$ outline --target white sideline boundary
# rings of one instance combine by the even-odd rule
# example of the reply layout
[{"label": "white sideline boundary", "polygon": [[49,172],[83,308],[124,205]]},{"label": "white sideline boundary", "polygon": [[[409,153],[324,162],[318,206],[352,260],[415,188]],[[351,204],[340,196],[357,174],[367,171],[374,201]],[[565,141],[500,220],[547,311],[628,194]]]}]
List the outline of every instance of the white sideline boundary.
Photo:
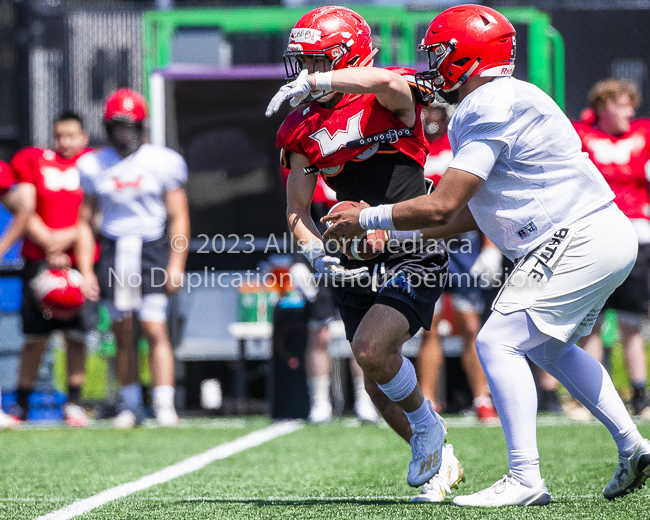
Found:
[{"label": "white sideline boundary", "polygon": [[221,460],[243,451],[260,445],[275,438],[285,435],[302,428],[303,424],[298,421],[286,421],[251,433],[232,441],[217,446],[203,453],[188,458],[137,480],[114,487],[87,498],[75,502],[62,508],[42,516],[38,517],[34,520],[68,520],[116,500],[198,470],[217,460]]}]

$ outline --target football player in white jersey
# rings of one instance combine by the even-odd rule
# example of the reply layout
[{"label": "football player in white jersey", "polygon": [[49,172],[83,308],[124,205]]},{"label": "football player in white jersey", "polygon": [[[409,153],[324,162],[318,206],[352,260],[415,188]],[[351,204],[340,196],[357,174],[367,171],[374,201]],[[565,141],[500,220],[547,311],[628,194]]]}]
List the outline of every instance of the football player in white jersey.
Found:
[{"label": "football player in white jersey", "polygon": [[[137,364],[133,358],[132,312],[136,310],[150,349],[150,362],[153,380],[153,404],[156,421],[163,426],[178,426],[178,418],[174,404],[174,359],[167,328],[167,294],[176,291],[181,285],[187,254],[189,235],[189,212],[184,186],[187,179],[187,167],[182,157],[171,149],[144,143],[143,121],[146,117],[146,103],[143,97],[130,89],[120,89],[107,99],[104,120],[110,146],[90,153],[77,163],[86,197],[82,211],[85,233],[93,233],[90,226],[95,206],[102,212],[101,231],[101,253],[96,276],[93,270],[90,251],[79,251],[77,255],[87,297],[95,300],[101,295],[108,303],[118,348],[118,376],[125,408],[114,421],[116,427],[131,428],[142,420],[142,393],[138,378]],[[170,248],[170,236],[176,245],[181,247]]]},{"label": "football player in white jersey", "polygon": [[[618,470],[603,492],[607,499],[623,496],[642,486],[650,474],[650,442],[641,436],[602,365],[574,344],[577,339],[590,331],[605,300],[630,272],[637,256],[637,238],[629,219],[611,202],[615,196],[591,161],[582,153],[580,139],[559,107],[539,88],[514,78],[515,30],[505,17],[491,8],[465,4],[445,10],[433,20],[419,49],[429,54],[430,70],[417,75],[419,81],[458,106],[448,128],[454,158],[433,194],[392,205],[357,208],[325,218],[334,223],[325,238],[355,237],[365,229],[421,229],[423,238],[439,238],[479,228],[517,266],[493,304],[493,311],[476,339],[476,346],[505,432],[509,457],[509,474],[489,488],[467,496],[455,497],[454,504],[467,506],[547,505],[551,497],[539,470],[539,457],[536,442],[536,388],[526,357],[554,376],[608,428],[619,450]],[[331,77],[333,89],[339,90],[336,70]]]}]

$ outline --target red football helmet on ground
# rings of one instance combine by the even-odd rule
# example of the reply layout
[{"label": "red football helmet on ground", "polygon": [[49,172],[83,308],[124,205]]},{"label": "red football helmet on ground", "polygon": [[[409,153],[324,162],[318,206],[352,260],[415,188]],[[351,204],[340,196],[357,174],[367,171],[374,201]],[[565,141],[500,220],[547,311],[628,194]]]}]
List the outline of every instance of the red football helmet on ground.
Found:
[{"label": "red football helmet on ground", "polygon": [[371,65],[373,56],[377,52],[372,50],[371,29],[362,17],[355,12],[347,8],[339,6],[325,6],[313,10],[304,15],[296,24],[291,32],[287,49],[284,54],[284,58],[287,80],[292,80],[296,78],[305,65],[306,58],[313,58],[313,68],[310,72],[325,72],[350,67],[357,67]]},{"label": "red football helmet on ground", "polygon": [[69,320],[78,315],[85,301],[81,288],[83,278],[77,270],[71,269],[44,269],[29,283],[37,302],[46,318],[50,319]]},{"label": "red football helmet on ground", "polygon": [[104,121],[108,122],[115,121],[119,122],[136,123],[141,122],[146,118],[147,114],[146,100],[138,93],[130,89],[122,88],[113,93],[106,101],[104,115]]},{"label": "red football helmet on ground", "polygon": [[418,47],[418,51],[428,52],[430,70],[416,74],[416,80],[427,91],[431,92],[426,101],[432,99],[435,92],[448,93],[455,90],[474,76],[493,77],[513,75],[516,50],[515,29],[507,19],[496,10],[481,5],[460,5],[446,10],[436,16],[427,29],[427,33]]}]

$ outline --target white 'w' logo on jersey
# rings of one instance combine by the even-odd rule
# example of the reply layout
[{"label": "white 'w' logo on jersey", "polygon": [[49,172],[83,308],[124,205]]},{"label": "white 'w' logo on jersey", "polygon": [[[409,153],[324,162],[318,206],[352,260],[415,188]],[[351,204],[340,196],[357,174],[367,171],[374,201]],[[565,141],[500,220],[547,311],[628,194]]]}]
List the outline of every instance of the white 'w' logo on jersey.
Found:
[{"label": "white 'w' logo on jersey", "polygon": [[617,164],[621,165],[629,163],[632,153],[645,147],[645,140],[640,135],[636,135],[629,138],[618,140],[615,144],[607,139],[592,139],[588,145],[594,153],[594,157],[596,161],[602,164]]},{"label": "white 'w' logo on jersey", "polygon": [[59,190],[74,191],[80,187],[80,178],[78,170],[75,168],[70,168],[63,171],[54,167],[45,167],[45,166],[40,169],[44,178],[44,184],[47,189],[53,191],[61,191]]},{"label": "white 'w' logo on jersey", "polygon": [[327,128],[323,128],[308,136],[318,142],[322,156],[324,157],[344,148],[347,142],[360,139],[364,137],[361,131],[361,120],[364,110],[349,119],[345,130],[337,130],[332,136]]}]

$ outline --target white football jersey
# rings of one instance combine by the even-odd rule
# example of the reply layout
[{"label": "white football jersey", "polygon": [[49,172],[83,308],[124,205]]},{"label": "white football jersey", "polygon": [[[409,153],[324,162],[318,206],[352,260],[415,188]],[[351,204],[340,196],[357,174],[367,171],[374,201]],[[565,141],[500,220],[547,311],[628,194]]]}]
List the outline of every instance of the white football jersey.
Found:
[{"label": "white football jersey", "polygon": [[108,238],[115,239],[126,236],[139,236],[145,241],[156,240],[164,234],[167,216],[165,193],[180,187],[187,182],[187,167],[183,158],[176,152],[168,148],[148,144],[144,144],[133,154],[123,159],[111,146],[86,154],[76,163],[80,173],[82,190],[86,193],[97,197],[102,214],[101,232]]},{"label": "white football jersey", "polygon": [[479,227],[488,238],[511,260],[522,257],[564,226],[577,220],[612,201],[614,194],[592,162],[582,150],[580,139],[569,120],[553,100],[535,85],[512,78],[498,78],[478,88],[462,100],[450,122],[448,130],[450,142],[454,155],[466,144],[476,141],[498,141],[504,145],[492,169],[486,176],[471,172],[485,179],[485,183],[468,205]]}]

